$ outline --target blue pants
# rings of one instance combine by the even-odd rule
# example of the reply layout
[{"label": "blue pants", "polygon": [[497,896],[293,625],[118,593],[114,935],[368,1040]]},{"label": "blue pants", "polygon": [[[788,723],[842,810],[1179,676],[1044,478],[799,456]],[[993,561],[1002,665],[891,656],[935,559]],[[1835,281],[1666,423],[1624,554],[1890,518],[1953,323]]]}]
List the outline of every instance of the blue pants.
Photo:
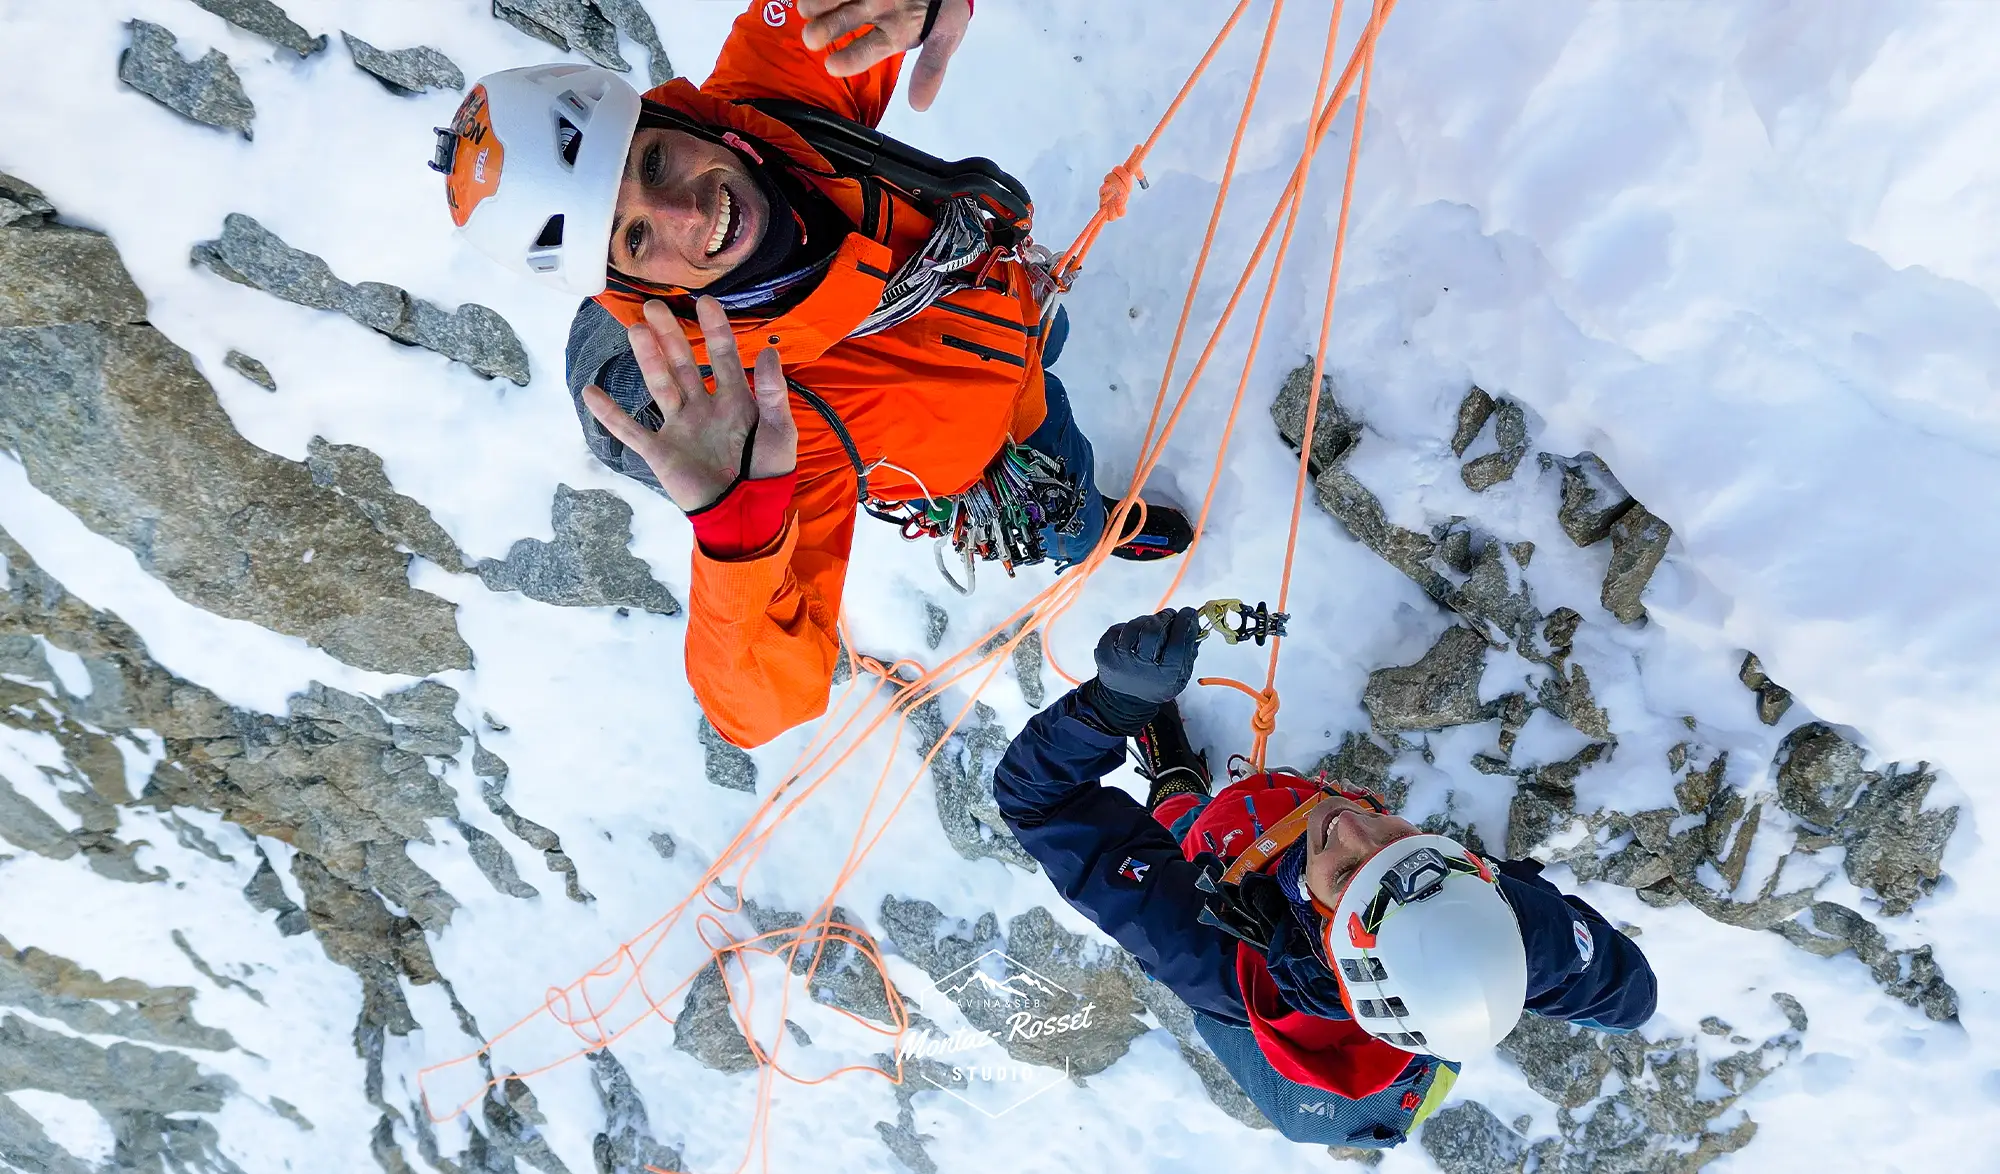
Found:
[{"label": "blue pants", "polygon": [[1061,381],[1050,369],[1059,358],[1070,330],[1066,310],[1059,308],[1046,333],[1042,355],[1045,377],[1047,413],[1044,422],[1021,444],[1064,462],[1066,472],[1082,490],[1083,527],[1075,536],[1064,535],[1049,527],[1042,532],[1045,548],[1061,570],[1085,558],[1098,542],[1106,526],[1106,509],[1094,483],[1094,455],[1091,444],[1076,424],[1066,389]]}]

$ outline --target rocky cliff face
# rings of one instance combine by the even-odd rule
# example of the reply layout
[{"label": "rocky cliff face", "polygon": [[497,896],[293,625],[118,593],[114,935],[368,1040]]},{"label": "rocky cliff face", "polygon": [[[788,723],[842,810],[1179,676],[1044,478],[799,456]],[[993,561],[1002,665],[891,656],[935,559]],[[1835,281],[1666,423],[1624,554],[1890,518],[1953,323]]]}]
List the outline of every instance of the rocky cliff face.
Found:
[{"label": "rocky cliff face", "polygon": [[[189,356],[145,321],[145,305],[107,237],[54,222],[53,209],[19,217],[0,229],[0,381],[0,443],[16,453],[32,482],[96,530],[133,551],[143,566],[191,604],[303,638],[358,667],[416,675],[471,666],[471,652],[457,631],[451,603],[408,586],[408,560],[352,501],[316,484],[309,468],[255,448],[239,436]],[[40,195],[21,181],[0,176],[0,192],[24,209]]]},{"label": "rocky cliff face", "polygon": [[[191,821],[215,816],[249,842],[256,867],[242,896],[278,936],[312,934],[328,960],[352,972],[361,998],[353,1035],[367,1096],[382,1112],[372,1147],[386,1170],[408,1169],[397,1130],[423,1148],[429,1125],[421,1106],[396,1101],[381,1068],[387,1039],[419,1030],[409,990],[441,987],[463,1030],[479,1035],[430,950],[462,904],[406,850],[449,827],[495,892],[519,900],[539,897],[515,857],[524,850],[560,877],[552,893],[589,900],[558,835],[516,811],[506,798],[507,766],[459,724],[457,692],[430,679],[372,698],[314,684],[277,716],[241,710],[159,665],[128,625],[73,595],[0,529],[0,726],[58,748],[43,773],[61,806],[56,811],[0,776],[0,848],[0,865],[20,854],[82,864],[105,878],[134,885],[176,884],[172,869],[142,862],[133,813],[164,818],[183,848],[222,862],[243,862]],[[146,321],[146,305],[106,236],[59,223],[53,206],[25,181],[0,175],[0,438],[39,489],[138,557],[140,567],[195,606],[305,639],[357,667],[418,676],[472,665],[449,602],[408,585],[412,551],[455,573],[471,568],[424,506],[396,492],[368,450],[316,441],[305,465],[262,452],[238,435],[190,357]],[[0,1004],[31,1016],[0,1012],[0,1091],[56,1094],[95,1108],[114,1132],[112,1166],[73,1153],[12,1101],[0,1096],[0,1160],[28,1170],[233,1170],[216,1117],[243,1089],[202,1057],[241,1051],[234,1038],[196,1017],[193,990],[100,975],[29,943],[0,942]],[[558,502],[558,543],[479,568],[505,588],[571,607],[630,604],[673,615],[679,604],[628,551],[630,508],[598,491]],[[472,1133],[470,1168],[497,1169],[498,1154],[554,1158],[535,1137],[531,1093],[501,1082]],[[653,1140],[618,1060],[605,1050],[595,1060],[606,1116],[605,1153],[677,1169],[675,1151]],[[469,756],[483,803],[518,842],[505,841],[469,823],[439,766]],[[217,988],[262,997],[242,976],[214,969],[176,932],[178,948]],[[128,760],[148,747],[158,761],[135,780]],[[41,1022],[62,1023],[90,1039],[53,1032]],[[281,844],[288,885],[272,862]]]}]

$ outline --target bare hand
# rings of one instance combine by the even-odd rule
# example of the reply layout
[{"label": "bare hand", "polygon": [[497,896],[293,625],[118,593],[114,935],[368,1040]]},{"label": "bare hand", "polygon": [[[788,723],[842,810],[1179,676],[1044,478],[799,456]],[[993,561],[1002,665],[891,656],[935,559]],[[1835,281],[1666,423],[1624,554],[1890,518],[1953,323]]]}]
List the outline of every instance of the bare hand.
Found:
[{"label": "bare hand", "polygon": [[[803,43],[815,51],[864,26],[873,25],[871,31],[827,57],[827,70],[835,78],[859,74],[896,53],[917,48],[930,0],[798,0],[798,11],[807,18]],[[949,61],[964,38],[972,14],[971,0],[943,0],[941,9],[910,78],[908,96],[911,107],[919,111],[927,110],[937,96]]]},{"label": "bare hand", "polygon": [[712,505],[730,489],[744,468],[744,448],[755,424],[754,447],[748,463],[748,478],[761,479],[789,473],[796,467],[797,435],[790,409],[788,388],[776,349],[767,347],[757,355],[753,395],[726,313],[712,297],[697,300],[697,312],[717,388],[708,392],[682,327],[663,301],[649,300],[643,307],[644,320],[628,330],[635,358],[663,422],[657,432],[645,429],[594,383],[585,389],[584,401],[594,417],[624,445],[642,457],[671,500],[686,512]]}]

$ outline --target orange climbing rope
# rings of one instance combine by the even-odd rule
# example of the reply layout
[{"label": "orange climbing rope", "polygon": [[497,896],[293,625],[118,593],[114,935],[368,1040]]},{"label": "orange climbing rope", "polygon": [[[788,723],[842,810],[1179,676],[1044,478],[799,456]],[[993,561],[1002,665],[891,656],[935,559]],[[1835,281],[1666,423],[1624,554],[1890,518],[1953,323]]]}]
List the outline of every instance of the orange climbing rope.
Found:
[{"label": "orange climbing rope", "polygon": [[[739,1171],[770,1165],[769,1129],[776,1080],[815,1085],[849,1072],[870,1072],[899,1083],[904,1079],[900,1044],[910,1020],[869,933],[834,916],[835,903],[904,807],[926,772],[1020,642],[1066,614],[1102,566],[1131,512],[1145,510],[1139,494],[1162,455],[1274,237],[1279,240],[1191,545],[1161,604],[1177,589],[1211,508],[1318,149],[1358,79],[1359,87],[1278,598],[1280,612],[1288,600],[1334,303],[1357,170],[1362,127],[1377,38],[1396,0],[1377,0],[1337,82],[1330,85],[1344,0],[1333,3],[1320,75],[1299,159],[1197,360],[1168,410],[1169,393],[1263,81],[1285,0],[1274,0],[1130,484],[1114,507],[1105,538],[1086,559],[985,634],[931,669],[906,661],[887,664],[849,653],[852,678],[788,772],[680,901],[573,983],[547,990],[542,1006],[493,1037],[477,1052],[419,1070],[418,1081],[427,1113],[440,1122],[474,1107],[506,1076],[531,1077],[607,1047],[652,1020],[674,1023],[672,1008],[709,965],[717,968],[736,1024],[759,1064],[755,1109]],[[800,925],[736,939],[720,915],[741,912],[746,881],[777,835],[893,718],[897,744],[916,709],[976,676],[969,696],[900,788],[889,786],[893,756],[878,771],[828,893]],[[782,1030],[760,1039],[758,991],[746,960],[767,957],[785,964],[775,1023],[783,1023],[799,977],[810,986],[838,946],[878,977],[890,1020],[886,1026],[843,1011],[848,1020],[883,1038],[896,1062],[893,1074],[871,1065],[849,1065],[816,1075],[796,1074],[781,1061],[790,1037]],[[1240,0],[1147,139],[1105,177],[1098,210],[1054,268],[1064,289],[1073,282],[1104,226],[1125,213],[1135,184],[1143,187],[1145,161],[1250,7]],[[1252,764],[1261,769],[1280,703],[1275,682],[1282,637],[1273,641],[1264,687],[1216,677],[1202,682],[1239,689],[1254,699]],[[533,1066],[495,1074],[493,1060],[503,1045],[551,1022],[575,1041]],[[674,965],[676,935],[699,900],[710,906],[693,917],[698,961],[686,970]],[[434,1086],[476,1068],[468,1096],[440,1107],[433,1100]],[[655,982],[649,968],[671,968],[677,980]],[[810,958],[801,975],[791,973],[799,957]]]}]

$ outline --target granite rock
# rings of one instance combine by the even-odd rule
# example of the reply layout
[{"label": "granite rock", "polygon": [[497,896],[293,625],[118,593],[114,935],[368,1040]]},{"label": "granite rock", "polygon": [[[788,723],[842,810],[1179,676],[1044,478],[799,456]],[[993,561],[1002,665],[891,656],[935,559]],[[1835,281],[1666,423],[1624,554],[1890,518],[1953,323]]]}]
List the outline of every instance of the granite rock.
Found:
[{"label": "granite rock", "polygon": [[[1757,1126],[1746,1118],[1729,1125],[1721,1124],[1740,1099],[1800,1051],[1807,1018],[1797,1000],[1781,992],[1772,996],[1789,1027],[1757,1047],[1705,1062],[1700,1047],[1678,1038],[1650,1039],[1636,1032],[1616,1037],[1526,1015],[1500,1049],[1521,1067],[1531,1086],[1558,1105],[1558,1136],[1535,1143],[1530,1150],[1537,1174],[1694,1174],[1719,1156],[1742,1148],[1754,1135]],[[1604,1079],[1615,1072],[1620,1079],[1610,1094],[1603,1093]]]},{"label": "granite rock", "polygon": [[939,821],[953,849],[966,860],[993,858],[1032,872],[1040,867],[1021,847],[1006,824],[993,797],[992,775],[1011,740],[992,707],[976,702],[968,720],[948,732],[941,699],[932,697],[910,711],[909,722],[918,755],[927,754],[942,741],[944,745],[931,760],[930,769]]},{"label": "granite rock", "polygon": [[1747,653],[1739,672],[1739,680],[1757,695],[1759,720],[1768,725],[1776,725],[1793,704],[1791,694],[1768,677],[1755,653]]},{"label": "granite rock", "polygon": [[711,1069],[726,1073],[741,1073],[756,1070],[759,1060],[736,1022],[722,974],[716,963],[712,962],[700,971],[692,983],[675,1019],[673,1046]]},{"label": "granite rock", "polygon": [[657,31],[641,0],[591,0],[613,24],[622,36],[637,43],[648,51],[648,76],[651,86],[659,86],[675,78],[675,71],[658,35]]},{"label": "granite rock", "polygon": [[1844,866],[1849,880],[1876,893],[1887,916],[1899,916],[1935,888],[1941,875],[1943,854],[1956,827],[1959,809],[1925,810],[1924,803],[1936,778],[1925,763],[1905,772],[1892,762],[1879,772],[1864,769],[1862,748],[1821,722],[1800,725],[1781,743],[1777,758],[1777,793],[1780,806],[1812,828],[1846,847]]},{"label": "granite rock", "polygon": [[175,34],[162,26],[142,20],[130,21],[131,43],[119,56],[118,78],[133,89],[190,120],[224,130],[235,130],[247,140],[251,138],[255,109],[226,56],[214,48],[192,63],[179,56]]},{"label": "granite rock", "polygon": [[166,1046],[221,1051],[237,1047],[229,1032],[199,1024],[192,1007],[198,991],[184,986],[154,987],[135,979],[121,978],[108,980],[70,960],[32,947],[18,949],[0,936],[0,1005],[20,1008],[43,1019],[59,1021],[81,1034],[114,1037]]},{"label": "granite rock", "polygon": [[[1313,450],[1309,464],[1309,474],[1316,478],[1335,465],[1360,437],[1361,425],[1349,415],[1339,402],[1331,375],[1324,375],[1314,428]],[[1271,414],[1285,443],[1296,453],[1301,447],[1312,386],[1313,363],[1308,361],[1289,372],[1270,408]]]},{"label": "granite rock", "polygon": [[627,1071],[609,1049],[588,1053],[592,1085],[605,1116],[605,1125],[593,1140],[593,1158],[598,1174],[647,1174],[648,1170],[670,1172],[682,1170],[681,1152],[658,1141],[653,1133],[645,1104]]},{"label": "granite rock", "polygon": [[329,41],[325,35],[313,36],[286,15],[285,11],[270,0],[192,0],[196,4],[244,30],[305,57],[323,50]]},{"label": "granite rock", "polygon": [[1602,460],[1592,452],[1582,452],[1572,460],[1546,458],[1562,467],[1561,503],[1558,518],[1563,530],[1577,546],[1590,546],[1610,536],[1612,525],[1633,505],[1633,500]]},{"label": "granite rock", "polygon": [[[187,601],[226,617],[244,619],[301,638],[360,668],[415,675],[471,665],[470,651],[456,631],[454,604],[408,586],[407,557],[377,533],[362,512],[314,483],[306,467],[270,454],[241,438],[188,355],[138,318],[144,305],[102,238],[55,226],[23,228],[0,229],[0,251],[15,246],[14,257],[48,255],[48,249],[95,258],[71,275],[109,266],[120,276],[97,292],[66,301],[36,298],[33,270],[0,267],[0,315],[26,291],[30,315],[0,318],[0,383],[22,393],[0,398],[0,445],[15,450],[31,481],[92,528],[133,551],[142,567]],[[21,242],[20,237],[51,238],[54,246]]]},{"label": "granite rock", "polygon": [[262,362],[232,348],[224,357],[224,365],[269,392],[274,392],[278,389],[275,380],[268,368]]},{"label": "granite rock", "polygon": [[474,568],[488,588],[497,591],[519,591],[530,598],[560,606],[607,606],[634,607],[662,615],[678,615],[682,608],[671,592],[652,577],[650,565],[630,552],[632,509],[623,499],[605,489],[580,491],[558,484],[552,507],[553,542],[525,539],[515,542],[504,560],[484,560]]},{"label": "granite rock", "polygon": [[237,1088],[228,1076],[203,1072],[195,1060],[175,1052],[159,1051],[120,1041],[104,1047],[85,1039],[44,1029],[10,1013],[0,1017],[0,1093],[33,1088],[86,1102],[108,1114],[121,1110],[136,1111],[213,1113],[221,1110],[224,1098]]},{"label": "granite rock", "polygon": [[350,501],[381,535],[455,574],[467,570],[467,563],[455,543],[420,502],[394,491],[380,458],[365,447],[335,444],[316,436],[309,442],[306,463],[314,484],[328,488]]},{"label": "granite rock", "polygon": [[560,837],[552,830],[520,815],[504,798],[509,768],[499,756],[476,742],[472,766],[480,781],[482,803],[497,817],[511,834],[542,854],[547,871],[563,876],[567,898],[578,903],[589,903],[595,898],[582,887],[575,863],[563,849]]},{"label": "granite rock", "polygon": [[632,67],[620,56],[618,28],[593,0],[494,0],[491,13],[524,33],[561,49],[574,51],[601,66],[626,73]]},{"label": "granite rock", "polygon": [[1460,469],[1462,481],[1473,492],[1482,492],[1511,478],[1525,455],[1528,447],[1526,415],[1520,405],[1510,400],[1500,400],[1495,411],[1495,429],[1498,451],[1482,455],[1464,463]]},{"label": "granite rock", "polygon": [[1315,481],[1316,498],[1321,507],[1340,521],[1355,538],[1414,581],[1421,590],[1441,603],[1449,599],[1454,589],[1451,581],[1429,563],[1438,552],[1438,543],[1430,536],[1389,523],[1379,498],[1349,473],[1343,465],[1337,464],[1318,475]]},{"label": "granite rock", "polygon": [[704,716],[700,720],[697,729],[697,737],[704,750],[704,767],[707,779],[713,785],[742,792],[755,793],[758,774],[757,764],[748,753],[727,741]]},{"label": "granite rock", "polygon": [[1458,407],[1454,434],[1450,443],[1454,456],[1462,458],[1476,440],[1494,411],[1496,404],[1495,399],[1478,386],[1470,388]]},{"label": "granite rock", "polygon": [[1636,503],[1621,514],[1611,528],[1612,554],[1601,591],[1601,604],[1623,623],[1636,623],[1646,617],[1641,595],[1665,555],[1672,536],[1672,527]]},{"label": "granite rock", "polygon": [[[374,1150],[393,1169],[405,1168],[382,1094],[385,1037],[418,1029],[404,985],[441,985],[463,1031],[479,1039],[478,1027],[438,971],[427,938],[447,925],[458,903],[407,854],[408,840],[428,841],[430,822],[456,816],[456,797],[426,760],[458,752],[467,733],[456,721],[457,693],[428,681],[375,700],[317,685],[291,698],[284,716],[239,710],[157,665],[129,626],[73,597],[0,532],[6,591],[0,594],[0,664],[47,671],[39,641],[78,657],[92,684],[87,695],[36,690],[36,708],[0,705],[0,723],[21,722],[28,711],[68,756],[64,798],[80,815],[85,855],[113,842],[124,807],[143,806],[172,819],[179,807],[213,813],[245,832],[291,844],[290,868],[304,907],[294,903],[262,851],[244,895],[254,905],[277,913],[279,933],[311,931],[329,959],[355,973],[362,991],[354,1038],[364,1064],[363,1094],[385,1111]],[[154,1053],[124,1042],[102,1048],[90,1041],[0,1025],[0,1085],[60,1092],[97,1104],[116,1136],[121,1168],[231,1172],[215,1123],[184,1114],[217,1112],[230,1086],[179,1053]],[[227,1038],[184,1016],[186,993],[100,977],[34,951],[7,951],[12,961],[0,969],[1,998],[95,1035],[102,1028],[179,1047],[227,1046]],[[142,731],[159,746],[158,760],[138,796],[126,787],[115,738],[136,740]],[[40,1153],[62,1168],[39,1136],[0,1118],[0,1153]],[[210,981],[256,992],[200,960],[184,934],[175,943]],[[526,1134],[495,1136],[490,1144],[531,1161],[540,1150]],[[504,775],[504,765],[475,745],[475,769]],[[0,680],[0,689],[34,687]]]},{"label": "granite rock", "polygon": [[[854,928],[861,924],[854,914],[837,904],[829,908],[824,918],[806,928],[803,914],[766,907],[746,897],[743,910],[760,936],[766,935],[764,946],[774,951],[792,950],[790,969],[795,975],[811,975],[807,990],[816,1001],[891,1027],[897,1022],[893,1001],[907,1008],[915,1003],[892,986],[865,958],[877,950],[873,939]],[[782,931],[800,929],[791,935]]]},{"label": "granite rock", "polygon": [[1944,978],[1929,946],[1891,950],[1882,931],[1859,913],[1833,902],[1816,902],[1796,918],[1770,927],[1796,946],[1821,957],[1834,957],[1851,950],[1887,993],[1937,1021],[1955,1021],[1960,1006],[1956,991]]},{"label": "granite rock", "polygon": [[432,89],[464,90],[466,84],[462,71],[441,52],[426,45],[392,51],[380,49],[343,30],[342,36],[357,67],[372,75],[394,94],[413,95]]},{"label": "granite rock", "polygon": [[469,856],[495,890],[505,895],[522,899],[529,899],[539,896],[539,891],[521,879],[511,856],[498,838],[483,830],[462,821],[454,821],[453,826],[466,839]]},{"label": "granite rock", "polygon": [[1446,629],[1424,656],[1412,665],[1379,669],[1372,672],[1362,701],[1376,730],[1383,733],[1441,729],[1485,720],[1489,716],[1478,695],[1488,642],[1471,628],[1455,625]]},{"label": "granite rock", "polygon": [[1601,1043],[1601,1033],[1556,1020],[1525,1013],[1510,1034],[1497,1046],[1501,1054],[1517,1066],[1533,1090],[1556,1105],[1575,1109],[1599,1096],[1603,1081],[1612,1069],[1612,1058]]},{"label": "granite rock", "polygon": [[1444,1174],[1520,1174],[1526,1163],[1527,1142],[1477,1101],[1464,1101],[1439,1110],[1421,1126],[1419,1143]]},{"label": "granite rock", "polygon": [[1538,691],[1538,701],[1541,707],[1592,739],[1608,740],[1612,738],[1609,716],[1595,701],[1589,679],[1582,666],[1572,664],[1566,673],[1553,674],[1542,682]]},{"label": "granite rock", "polygon": [[1306,773],[1308,777],[1323,777],[1350,786],[1367,790],[1382,798],[1392,810],[1400,809],[1408,791],[1408,780],[1389,774],[1396,755],[1361,731],[1347,731],[1336,751],[1322,757]]},{"label": "granite rock", "polygon": [[233,213],[225,218],[221,238],[195,244],[190,261],[231,280],[309,308],[337,311],[401,344],[423,347],[464,364],[486,378],[504,377],[523,387],[531,380],[526,352],[512,328],[494,310],[469,302],[450,312],[394,286],[373,282],[350,284],[337,278],[321,258],[291,247],[248,215]]},{"label": "granite rock", "polygon": [[44,225],[53,217],[55,209],[39,189],[23,180],[0,171],[0,228],[18,224],[24,228]]},{"label": "granite rock", "polygon": [[1025,634],[1016,645],[1011,656],[1016,682],[1024,701],[1030,708],[1038,710],[1045,704],[1046,690],[1042,676],[1042,669],[1045,661],[1042,632],[1037,630]]},{"label": "granite rock", "polygon": [[260,911],[277,913],[276,926],[282,936],[292,936],[309,931],[310,925],[303,910],[290,900],[270,860],[259,848],[259,867],[242,891],[249,904]]},{"label": "granite rock", "polygon": [[1544,622],[1517,560],[1505,544],[1489,538],[1470,560],[1465,581],[1452,589],[1442,601],[1477,629],[1497,648],[1513,643],[1525,649],[1531,644],[1536,628]]},{"label": "granite rock", "polygon": [[60,225],[44,219],[25,217],[0,230],[0,329],[0,339],[31,329],[90,324],[123,325],[144,323],[146,300],[132,281],[109,238],[93,231]]}]

